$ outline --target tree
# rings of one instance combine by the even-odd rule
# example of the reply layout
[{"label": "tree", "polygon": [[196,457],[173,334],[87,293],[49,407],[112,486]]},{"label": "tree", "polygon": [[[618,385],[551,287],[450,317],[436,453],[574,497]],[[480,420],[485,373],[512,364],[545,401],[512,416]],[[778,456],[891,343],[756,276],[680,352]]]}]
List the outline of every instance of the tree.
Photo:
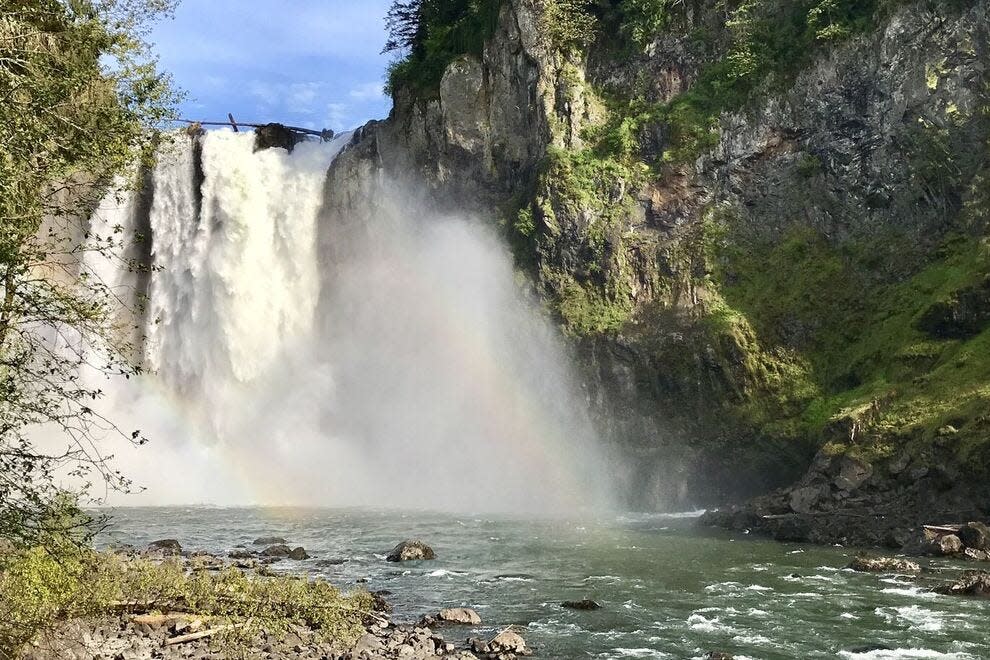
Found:
[{"label": "tree", "polygon": [[[65,500],[60,484],[67,477],[84,488],[98,481],[113,489],[127,489],[128,481],[112,468],[103,444],[109,436],[144,443],[139,433],[125,433],[93,409],[104,392],[83,378],[85,368],[107,376],[131,376],[140,369],[128,362],[128,347],[115,316],[120,305],[113,292],[86,263],[88,250],[112,258],[126,239],[118,226],[98,235],[90,231],[88,217],[106,190],[140,158],[148,155],[154,136],[149,129],[169,119],[176,96],[167,77],[160,74],[144,40],[151,20],[172,11],[172,0],[5,0],[0,11],[0,328],[0,535],[28,546],[50,536],[58,521],[78,519],[63,515]],[[58,431],[56,449],[38,440],[42,432]]]}]

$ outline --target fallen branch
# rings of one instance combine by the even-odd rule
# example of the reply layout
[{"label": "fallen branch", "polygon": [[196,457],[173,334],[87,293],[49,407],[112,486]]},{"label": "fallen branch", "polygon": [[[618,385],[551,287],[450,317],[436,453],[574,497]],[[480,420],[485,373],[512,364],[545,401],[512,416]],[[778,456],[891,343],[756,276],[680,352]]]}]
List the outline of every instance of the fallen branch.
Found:
[{"label": "fallen branch", "polygon": [[245,624],[232,624],[209,629],[204,631],[189,634],[171,638],[165,641],[165,645],[168,646],[190,642],[209,637],[213,635],[243,626]]}]

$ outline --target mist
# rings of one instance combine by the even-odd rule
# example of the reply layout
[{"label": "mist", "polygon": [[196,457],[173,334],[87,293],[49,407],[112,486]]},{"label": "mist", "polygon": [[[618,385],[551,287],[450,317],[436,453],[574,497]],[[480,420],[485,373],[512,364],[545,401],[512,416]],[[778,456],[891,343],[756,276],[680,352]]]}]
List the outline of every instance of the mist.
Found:
[{"label": "mist", "polygon": [[116,466],[145,490],[134,495],[109,494],[114,505],[231,505],[360,506],[459,511],[568,514],[612,507],[612,463],[596,436],[564,339],[516,271],[504,242],[489,225],[472,218],[436,215],[410,201],[418,197],[386,184],[374,216],[360,222],[320,223],[325,172],[346,138],[334,144],[303,143],[291,155],[280,149],[252,152],[252,136],[213,131],[203,139],[200,192],[192,143],[181,142],[156,165],[150,222],[153,259],[143,358],[151,373],[129,381],[112,381],[107,412],[122,428],[140,428],[152,443],[142,448],[116,447]]}]

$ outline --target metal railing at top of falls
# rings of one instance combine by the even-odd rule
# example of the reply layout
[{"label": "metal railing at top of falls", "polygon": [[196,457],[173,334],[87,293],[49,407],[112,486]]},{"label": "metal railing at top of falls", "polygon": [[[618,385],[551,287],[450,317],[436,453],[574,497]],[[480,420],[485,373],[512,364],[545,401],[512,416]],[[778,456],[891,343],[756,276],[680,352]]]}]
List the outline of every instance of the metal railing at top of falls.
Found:
[{"label": "metal railing at top of falls", "polygon": [[231,126],[235,132],[239,132],[240,127],[262,128],[274,124],[282,127],[289,131],[319,137],[322,141],[327,142],[333,139],[335,135],[334,131],[329,129],[318,130],[285,125],[277,122],[261,123],[239,122],[234,119],[232,113],[228,113],[228,121],[224,122],[204,121],[181,119],[176,119],[175,121],[188,124],[192,126],[196,125],[205,126]]}]

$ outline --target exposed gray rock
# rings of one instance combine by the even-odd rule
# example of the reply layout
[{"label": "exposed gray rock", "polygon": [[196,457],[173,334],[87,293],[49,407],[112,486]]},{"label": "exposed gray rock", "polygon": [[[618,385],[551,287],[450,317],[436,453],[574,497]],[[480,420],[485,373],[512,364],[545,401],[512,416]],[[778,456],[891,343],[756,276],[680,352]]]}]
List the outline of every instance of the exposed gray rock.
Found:
[{"label": "exposed gray rock", "polygon": [[277,545],[282,545],[287,544],[287,540],[283,538],[275,536],[269,537],[261,537],[256,539],[251,543],[254,545],[266,546]]},{"label": "exposed gray rock", "polygon": [[588,599],[584,599],[576,601],[566,601],[560,604],[563,607],[569,609],[590,611],[591,610],[595,610],[602,609],[602,605],[594,600]]},{"label": "exposed gray rock", "polygon": [[436,616],[437,620],[444,622],[468,625],[480,625],[483,621],[474,609],[461,607],[459,608],[449,608],[441,609]]},{"label": "exposed gray rock", "polygon": [[967,571],[957,580],[953,583],[936,589],[937,592],[948,595],[960,595],[969,596],[990,597],[990,573],[983,571]]},{"label": "exposed gray rock", "polygon": [[858,555],[848,566],[850,569],[861,572],[881,572],[904,573],[919,573],[922,567],[917,563],[906,559],[891,557],[883,557],[864,555]]},{"label": "exposed gray rock", "polygon": [[299,561],[309,559],[309,555],[303,547],[296,547],[288,554],[288,558],[290,559]]},{"label": "exposed gray rock", "polygon": [[387,561],[393,562],[423,560],[431,560],[435,559],[435,554],[432,548],[422,541],[416,540],[410,540],[399,543],[386,557]]},{"label": "exposed gray rock", "polygon": [[261,556],[273,558],[289,557],[293,551],[290,547],[286,545],[279,544],[270,546],[259,553]]},{"label": "exposed gray rock", "polygon": [[154,552],[158,552],[162,554],[175,555],[181,554],[182,548],[179,542],[173,539],[165,539],[152,542],[148,545],[148,549]]},{"label": "exposed gray rock", "polygon": [[500,654],[501,653],[513,653],[521,655],[531,655],[532,651],[528,647],[522,636],[510,629],[506,629],[499,633],[487,643],[488,649],[490,653]]},{"label": "exposed gray rock", "polygon": [[990,527],[983,523],[979,522],[969,522],[960,529],[959,536],[963,544],[968,548],[985,551],[990,549]]},{"label": "exposed gray rock", "polygon": [[962,552],[964,546],[960,538],[953,534],[948,534],[942,536],[935,540],[934,545],[938,553],[944,556],[949,556],[958,554]]}]

